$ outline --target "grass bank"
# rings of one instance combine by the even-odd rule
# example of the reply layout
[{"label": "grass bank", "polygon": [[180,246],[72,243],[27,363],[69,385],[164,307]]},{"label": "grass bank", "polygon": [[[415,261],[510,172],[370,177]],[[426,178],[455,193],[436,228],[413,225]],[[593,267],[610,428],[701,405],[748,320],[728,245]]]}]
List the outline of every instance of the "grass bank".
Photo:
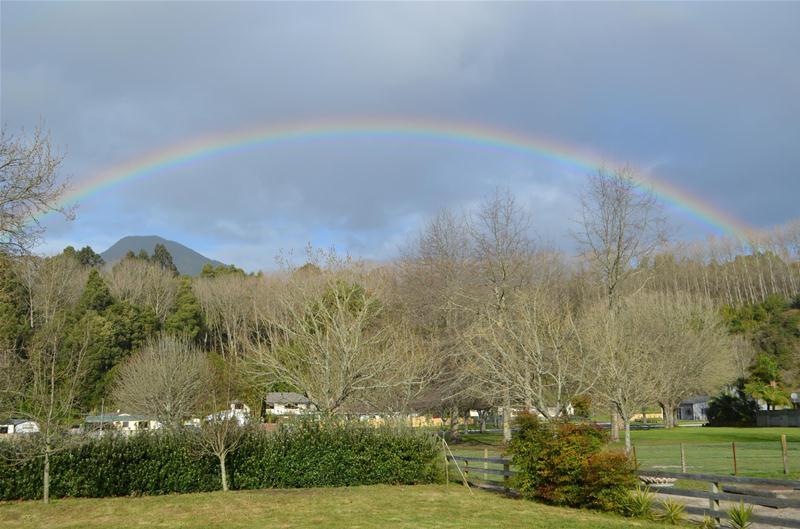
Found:
[{"label": "grass bank", "polygon": [[0,526],[6,529],[36,528],[49,529],[83,528],[88,529],[153,527],[175,529],[277,529],[282,528],[305,529],[329,528],[388,529],[400,528],[475,529],[493,528],[520,529],[617,529],[633,527],[653,529],[662,525],[603,514],[545,506],[528,501],[511,499],[478,490],[471,494],[464,488],[454,485],[397,486],[380,485],[360,487],[327,489],[280,489],[192,494],[134,498],[78,499],[57,500],[48,506],[32,501],[0,504]]}]

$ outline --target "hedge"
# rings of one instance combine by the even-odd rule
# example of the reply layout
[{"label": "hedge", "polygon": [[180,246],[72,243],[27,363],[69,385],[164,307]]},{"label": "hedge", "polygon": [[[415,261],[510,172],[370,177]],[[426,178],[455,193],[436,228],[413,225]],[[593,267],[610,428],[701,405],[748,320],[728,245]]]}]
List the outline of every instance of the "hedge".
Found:
[{"label": "hedge", "polygon": [[[439,448],[431,436],[405,428],[373,427],[351,424],[303,422],[286,426],[273,433],[250,431],[237,449],[228,456],[227,463],[230,487],[235,489],[355,486],[371,484],[411,484],[436,482],[442,478]],[[51,497],[100,497],[199,492],[221,489],[218,461],[213,455],[197,455],[188,437],[192,431],[174,433],[154,432],[129,436],[111,435],[100,438],[89,438],[51,457]],[[42,495],[42,458],[13,463],[22,446],[5,441],[0,444],[0,500],[37,499]]]}]

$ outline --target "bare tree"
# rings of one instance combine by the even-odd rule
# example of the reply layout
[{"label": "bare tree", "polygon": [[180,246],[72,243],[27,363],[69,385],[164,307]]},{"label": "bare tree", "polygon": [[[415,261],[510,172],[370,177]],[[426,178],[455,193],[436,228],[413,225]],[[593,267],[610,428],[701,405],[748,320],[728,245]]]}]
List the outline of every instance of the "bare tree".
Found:
[{"label": "bare tree", "polygon": [[602,302],[587,312],[580,324],[584,343],[597,370],[598,378],[594,386],[593,395],[603,403],[610,405],[622,420],[624,425],[626,450],[630,451],[630,424],[633,414],[642,410],[645,406],[655,403],[658,397],[659,376],[652,361],[650,338],[645,325],[637,317],[638,305],[627,300],[619,300],[617,307],[609,308],[606,302]]},{"label": "bare tree", "polygon": [[236,402],[237,373],[235,365],[231,362],[223,362],[214,369],[213,380],[208,387],[203,406],[198,430],[190,433],[189,438],[192,442],[196,452],[201,455],[210,454],[217,458],[219,465],[222,491],[229,491],[228,477],[226,468],[227,456],[241,444],[248,430],[249,417],[239,415],[230,406]]},{"label": "bare tree", "polygon": [[636,318],[649,340],[648,354],[650,358],[644,362],[658,372],[657,401],[663,408],[666,428],[674,426],[675,411],[682,400],[690,396],[714,391],[735,378],[735,358],[736,340],[730,336],[715,306],[708,299],[683,293],[670,294],[662,293],[643,293],[632,300],[636,313]]},{"label": "bare tree", "polygon": [[474,359],[474,377],[497,398],[509,392],[512,401],[522,403],[529,410],[536,410],[546,418],[555,418],[563,413],[574,398],[586,394],[593,386],[596,376],[596,370],[585,351],[570,308],[563,297],[558,297],[543,287],[518,294],[508,307],[502,318],[487,312],[472,329],[469,345]]},{"label": "bare tree", "polygon": [[[489,289],[489,294],[484,298],[474,296],[466,310],[487,311],[500,326],[504,324],[507,306],[517,291],[532,283],[532,258],[534,254],[534,246],[529,234],[530,228],[530,218],[527,212],[518,206],[510,192],[497,190],[493,196],[484,201],[472,218],[469,229],[473,243],[473,251],[474,259],[479,268],[479,282]],[[503,435],[506,442],[511,441],[511,428],[510,419],[512,404],[511,387],[504,390],[500,399],[503,411]]]},{"label": "bare tree", "polygon": [[632,277],[643,270],[638,264],[653,255],[666,241],[665,223],[659,204],[653,192],[637,184],[633,171],[627,166],[611,172],[602,169],[589,177],[588,190],[581,198],[581,209],[580,228],[575,236],[585,255],[591,262],[605,289],[609,306],[613,306],[621,286]]},{"label": "bare tree", "polygon": [[51,456],[67,447],[70,440],[68,429],[78,416],[77,396],[85,376],[86,354],[89,339],[88,332],[77,347],[66,347],[62,344],[67,323],[65,313],[59,312],[45,324],[27,349],[27,355],[13,359],[14,376],[18,378],[18,384],[4,387],[0,393],[3,404],[2,409],[8,410],[12,415],[33,421],[38,426],[38,432],[31,435],[27,442],[20,445],[24,448],[22,458],[43,457],[43,502],[49,503]]},{"label": "bare tree", "polygon": [[36,128],[30,138],[22,138],[9,133],[4,128],[0,133],[0,252],[13,254],[26,253],[36,244],[43,230],[36,217],[48,211],[58,211],[71,218],[72,212],[57,203],[66,188],[66,182],[59,179],[58,173],[63,157],[52,150],[49,135],[40,128]]},{"label": "bare tree", "polygon": [[162,323],[167,318],[175,300],[178,288],[178,280],[172,272],[156,263],[145,261],[141,259],[130,259],[126,258],[115,264],[107,275],[109,289],[114,297],[127,302],[133,305],[150,308]]},{"label": "bare tree", "polygon": [[[475,288],[477,278],[472,246],[466,218],[443,210],[427,222],[418,236],[407,245],[398,264],[398,279],[394,296],[402,305],[406,320],[430,345],[431,360],[437,364],[435,382],[416,400],[425,408],[444,409],[451,417],[456,417],[463,400],[473,400],[472,393],[476,392],[475,381],[468,379],[468,371],[464,369],[466,358],[463,347],[463,335],[475,314],[462,308]],[[457,427],[454,420],[450,427]]]},{"label": "bare tree", "polygon": [[76,305],[85,287],[88,275],[88,271],[73,257],[62,254],[53,257],[41,258],[28,255],[16,258],[13,265],[15,272],[21,283],[25,286],[28,321],[31,329],[35,329],[52,321],[61,310]]},{"label": "bare tree", "polygon": [[130,411],[152,417],[168,428],[179,428],[184,420],[200,410],[204,399],[207,394],[211,375],[211,368],[206,354],[190,342],[189,338],[164,334],[147,342],[145,346],[126,361],[118,371],[112,391],[114,402]]},{"label": "bare tree", "polygon": [[203,309],[213,342],[226,359],[239,358],[244,354],[247,344],[255,330],[257,324],[258,296],[264,285],[261,279],[234,274],[228,274],[213,278],[201,278],[193,282],[193,289]]},{"label": "bare tree", "polygon": [[337,260],[334,256],[319,274],[289,274],[283,284],[274,288],[273,295],[276,302],[273,312],[260,314],[259,335],[250,345],[249,372],[255,381],[265,388],[276,382],[287,383],[303,392],[322,413],[335,413],[347,404],[364,399],[364,394],[403,385],[407,379],[403,370],[405,354],[403,341],[398,341],[389,324],[386,303],[380,293],[381,285],[368,283],[369,278],[357,264]]},{"label": "bare tree", "polygon": [[[588,190],[581,198],[580,229],[574,234],[585,256],[589,260],[605,291],[608,306],[613,307],[623,285],[635,275],[645,269],[637,265],[646,260],[665,242],[666,236],[664,219],[655,196],[650,190],[637,186],[634,173],[630,167],[623,167],[613,172],[602,169],[589,177]],[[619,439],[616,410],[612,410],[612,439]]]}]

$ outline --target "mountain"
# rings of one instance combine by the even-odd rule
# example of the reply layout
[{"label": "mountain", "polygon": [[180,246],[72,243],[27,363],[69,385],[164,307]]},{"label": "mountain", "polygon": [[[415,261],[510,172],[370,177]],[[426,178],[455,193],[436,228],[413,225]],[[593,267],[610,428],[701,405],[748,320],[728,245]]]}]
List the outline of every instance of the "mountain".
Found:
[{"label": "mountain", "polygon": [[218,261],[211,259],[179,243],[156,236],[125,236],[101,254],[106,263],[111,264],[121,259],[131,250],[137,255],[142,248],[151,256],[157,243],[163,244],[172,256],[174,263],[181,274],[192,275],[198,275],[205,264],[209,263],[215,267],[224,264]]}]

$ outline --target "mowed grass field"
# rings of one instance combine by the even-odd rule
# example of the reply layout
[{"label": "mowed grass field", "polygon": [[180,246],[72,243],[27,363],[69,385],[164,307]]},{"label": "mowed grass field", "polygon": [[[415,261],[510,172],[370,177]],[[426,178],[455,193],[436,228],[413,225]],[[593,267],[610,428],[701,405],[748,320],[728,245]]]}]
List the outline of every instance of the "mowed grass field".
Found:
[{"label": "mowed grass field", "polygon": [[[671,430],[659,429],[632,431],[632,440],[640,467],[675,472],[681,472],[680,444],[684,444],[687,472],[718,474],[733,474],[733,455],[732,442],[736,444],[737,474],[761,477],[800,479],[800,428],[734,428],[680,427]],[[464,442],[451,446],[453,454],[482,457],[486,449],[491,458],[504,455],[501,435],[497,433],[465,435]],[[784,475],[780,439],[782,433],[787,436],[789,476]],[[623,449],[623,443],[615,443],[612,448]],[[492,464],[489,468],[500,467]],[[491,480],[495,476],[486,476]]]},{"label": "mowed grass field", "polygon": [[381,485],[349,488],[242,491],[132,498],[82,499],[55,500],[50,506],[31,501],[0,504],[0,527],[7,529],[35,528],[48,529],[80,528],[85,529],[107,528],[232,529],[346,529],[454,528],[465,529],[503,528],[508,529],[618,529],[634,527],[654,529],[662,525],[605,514],[551,507],[524,500],[517,500],[482,491],[470,491],[458,485],[391,486]]},{"label": "mowed grass field", "polygon": [[[800,428],[725,428],[689,427],[670,430],[633,431],[632,438],[640,468],[658,469],[673,472],[681,472],[680,444],[684,445],[687,472],[719,474],[734,474],[732,443],[735,443],[737,473],[741,475],[798,479],[800,475]],[[787,437],[789,475],[784,475],[780,440],[782,433]]]}]

